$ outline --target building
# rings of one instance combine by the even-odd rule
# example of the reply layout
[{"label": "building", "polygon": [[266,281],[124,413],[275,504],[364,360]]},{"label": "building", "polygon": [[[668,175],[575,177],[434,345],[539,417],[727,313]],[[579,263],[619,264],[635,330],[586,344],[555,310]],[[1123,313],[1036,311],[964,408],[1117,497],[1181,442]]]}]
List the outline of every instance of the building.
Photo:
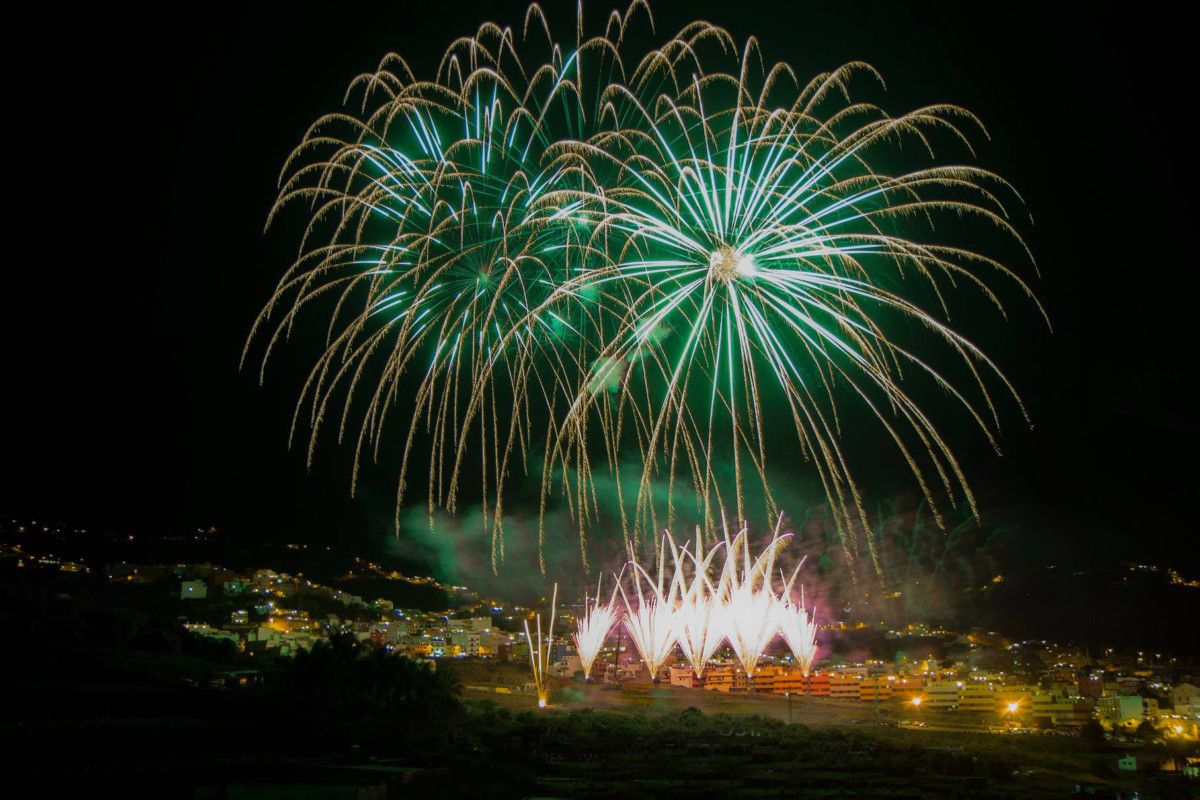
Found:
[{"label": "building", "polygon": [[203,581],[197,580],[186,580],[181,582],[180,591],[180,599],[205,599],[207,596],[207,586]]},{"label": "building", "polygon": [[838,672],[830,676],[830,697],[834,699],[859,701],[860,697],[860,685],[864,676],[847,672]]},{"label": "building", "polygon": [[669,672],[670,676],[669,681],[671,686],[678,686],[686,688],[696,688],[702,685],[702,681],[696,677],[694,670],[689,666],[671,666]]},{"label": "building", "polygon": [[1109,695],[1098,699],[1096,705],[1096,714],[1102,723],[1112,727],[1136,728],[1142,719],[1143,711],[1143,705],[1142,698],[1137,695]]},{"label": "building", "polygon": [[874,676],[866,678],[859,682],[859,699],[863,702],[878,702],[889,700],[892,696],[892,681],[886,676]]},{"label": "building", "polygon": [[808,681],[800,668],[777,665],[767,665],[758,668],[747,685],[755,692],[781,694],[804,694]]},{"label": "building", "polygon": [[1080,696],[1094,698],[1102,697],[1103,689],[1103,685],[1102,676],[1097,674],[1079,676],[1077,683],[1077,690]]},{"label": "building", "polygon": [[1171,691],[1171,697],[1173,705],[1177,713],[1187,713],[1192,705],[1194,699],[1200,695],[1196,686],[1190,683],[1184,682],[1173,687]]},{"label": "building", "polygon": [[489,628],[481,631],[469,630],[451,630],[447,636],[447,643],[450,647],[458,648],[457,652],[469,656],[483,656],[492,655],[496,653],[495,637],[492,630]]},{"label": "building", "polygon": [[1033,723],[1041,727],[1063,727],[1076,728],[1081,727],[1093,717],[1094,702],[1089,698],[1066,696],[1049,692],[1037,692],[1030,697],[1028,716]]},{"label": "building", "polygon": [[570,654],[553,662],[550,666],[550,673],[555,677],[563,678],[573,676],[575,673],[583,671],[582,661],[577,654]]},{"label": "building", "polygon": [[704,679],[704,685],[706,689],[725,693],[746,691],[748,683],[745,674],[740,668],[730,664],[710,666],[705,672]]},{"label": "building", "polygon": [[809,696],[814,696],[827,697],[831,695],[831,677],[829,673],[821,672],[816,673],[811,673],[807,678],[803,678],[800,683],[801,687],[800,693]]},{"label": "building", "polygon": [[960,711],[989,715],[997,713],[997,696],[990,683],[974,682],[960,686],[956,708]]},{"label": "building", "polygon": [[478,633],[483,633],[490,632],[493,627],[491,616],[481,617],[458,618],[446,620],[446,624],[449,630]]},{"label": "building", "polygon": [[925,686],[922,704],[923,708],[938,710],[950,710],[956,708],[958,704],[959,693],[963,686],[962,682],[947,680],[929,681]]}]

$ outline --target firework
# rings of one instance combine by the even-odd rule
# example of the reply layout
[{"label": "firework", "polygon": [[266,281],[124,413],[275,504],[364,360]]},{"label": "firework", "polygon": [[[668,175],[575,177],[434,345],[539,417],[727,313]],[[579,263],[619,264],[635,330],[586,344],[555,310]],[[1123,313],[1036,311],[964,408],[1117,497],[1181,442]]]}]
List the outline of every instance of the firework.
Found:
[{"label": "firework", "polygon": [[[617,585],[625,604],[624,624],[653,678],[668,659],[677,644],[698,678],[723,642],[728,644],[749,677],[753,675],[760,659],[776,635],[782,633],[807,676],[815,657],[815,614],[810,618],[802,600],[795,606],[790,598],[804,558],[797,565],[789,577],[780,572],[777,586],[772,579],[775,561],[791,534],[781,533],[782,514],[768,544],[758,556],[751,556],[748,531],[744,526],[732,539],[726,525],[723,541],[706,553],[699,529],[694,544],[677,546],[668,534],[663,536],[658,552],[655,578],[633,561],[632,582],[637,604],[631,603],[619,576]],[[715,584],[710,575],[712,561],[719,550],[725,558]],[[601,646],[592,642],[595,651]],[[672,571],[668,580],[668,564]]]},{"label": "firework", "polygon": [[718,588],[727,641],[748,676],[752,676],[759,660],[769,644],[779,631],[782,606],[771,584],[774,563],[779,550],[791,534],[780,534],[781,516],[770,542],[761,554],[751,559],[748,531],[744,528],[730,541],[727,526],[725,530],[726,557]]},{"label": "firework", "polygon": [[615,603],[617,590],[615,587],[607,603],[602,604],[600,599],[601,587],[598,579],[596,596],[593,601],[584,600],[585,606],[584,615],[576,620],[576,631],[573,637],[584,671],[585,679],[589,679],[592,665],[603,646],[604,642],[612,628],[617,622],[619,611]]},{"label": "firework", "polygon": [[[673,579],[668,586],[665,577],[667,547],[663,545],[659,550],[656,579],[652,579],[638,563],[632,562],[633,583],[638,602],[636,608],[631,605],[623,587],[618,583],[626,611],[625,625],[653,681],[657,681],[659,668],[666,662],[676,643],[675,607],[679,596],[679,582]],[[642,588],[643,579],[648,589],[644,592]]]},{"label": "firework", "polygon": [[[678,548],[671,542],[675,571],[673,580],[678,582],[677,596],[679,600],[674,614],[675,634],[678,645],[691,666],[697,678],[701,677],[706,663],[710,660],[724,639],[723,623],[725,616],[719,599],[708,575],[710,562],[718,550],[714,547],[705,556],[700,532],[698,529],[693,550]],[[691,559],[693,566],[690,582],[686,579],[685,567],[680,556]]]},{"label": "firework", "polygon": [[[911,392],[914,385],[941,389],[998,449],[997,389],[1021,401],[993,361],[949,323],[951,295],[965,286],[1004,312],[999,280],[1034,295],[1008,262],[1029,257],[1011,214],[1022,201],[1001,177],[942,152],[969,154],[978,119],[955,105],[929,105],[895,116],[855,97],[860,84],[874,92],[883,82],[871,66],[854,62],[804,82],[788,64],[765,65],[755,39],[740,47],[722,27],[694,21],[655,47],[638,48],[634,29],[651,20],[647,3],[637,0],[586,36],[581,6],[571,41],[559,42],[538,5],[531,6],[519,32],[490,22],[452,44],[432,77],[420,78],[395,54],[351,84],[345,111],[317,120],[286,163],[272,220],[298,205],[308,209],[300,253],[256,323],[250,339],[265,339],[264,360],[310,307],[325,320],[326,343],[299,395],[292,433],[307,434],[310,461],[323,425],[352,441],[355,469],[382,451],[389,408],[404,408],[396,522],[414,471],[427,487],[427,508],[455,510],[468,467],[477,472],[494,569],[504,559],[504,488],[517,477],[540,470],[540,512],[557,491],[576,521],[585,562],[584,530],[599,512],[593,477],[600,468],[621,483],[622,453],[640,469],[635,497],[618,496],[623,534],[659,529],[655,485],[666,485],[665,520],[671,526],[678,485],[690,486],[706,528],[726,506],[747,520],[746,486],[760,485],[768,516],[775,511],[769,460],[797,450],[814,465],[848,555],[855,559],[863,544],[879,567],[863,503],[842,445],[841,406],[858,403],[895,445],[937,515],[938,499],[976,504],[951,447]],[[765,434],[767,415],[790,422],[795,440]],[[978,252],[966,244],[979,225],[995,252]],[[962,365],[963,382],[935,365],[940,355]],[[731,483],[717,480],[725,463],[733,464]],[[738,603],[763,602],[750,590]]]},{"label": "firework", "polygon": [[549,686],[548,681],[550,660],[553,641],[553,632],[557,603],[557,585],[555,583],[552,598],[549,628],[543,641],[541,618],[540,612],[536,617],[536,629],[537,633],[536,642],[531,636],[527,618],[524,622],[526,641],[529,651],[531,666],[539,708],[545,708],[549,695]]},{"label": "firework", "polygon": [[816,647],[815,638],[816,634],[815,611],[811,616],[805,608],[802,596],[798,605],[786,598],[781,599],[782,605],[779,609],[780,631],[801,669],[804,676],[808,676],[816,656]]}]

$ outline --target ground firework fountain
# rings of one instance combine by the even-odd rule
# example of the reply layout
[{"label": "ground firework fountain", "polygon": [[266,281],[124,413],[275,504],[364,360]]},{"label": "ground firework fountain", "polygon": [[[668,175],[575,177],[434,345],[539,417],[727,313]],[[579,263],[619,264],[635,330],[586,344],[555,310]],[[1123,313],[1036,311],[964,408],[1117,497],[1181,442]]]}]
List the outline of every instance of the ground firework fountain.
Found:
[{"label": "ground firework fountain", "polygon": [[548,676],[553,642],[553,633],[557,603],[557,584],[555,584],[552,596],[549,627],[544,641],[540,613],[536,616],[536,640],[531,638],[528,620],[523,621],[539,709],[547,705],[549,694]]},{"label": "ground firework fountain", "polygon": [[[815,613],[806,608],[801,587],[799,600],[791,598],[804,558],[789,577],[780,572],[777,582],[774,578],[776,560],[792,535],[780,532],[782,514],[770,541],[760,553],[752,556],[748,531],[744,528],[732,537],[726,528],[723,540],[705,553],[701,532],[692,543],[679,546],[665,534],[657,553],[655,576],[631,561],[631,591],[627,592],[621,575],[616,576],[617,588],[623,599],[623,623],[654,681],[677,645],[698,679],[721,645],[727,643],[751,681],[760,659],[774,638],[781,634],[804,674],[808,675],[816,655]],[[604,640],[604,635],[620,615],[613,597],[607,606],[585,599],[586,617],[577,623],[576,643],[587,673]],[[712,575],[714,559],[718,552],[724,557],[715,581]]]}]

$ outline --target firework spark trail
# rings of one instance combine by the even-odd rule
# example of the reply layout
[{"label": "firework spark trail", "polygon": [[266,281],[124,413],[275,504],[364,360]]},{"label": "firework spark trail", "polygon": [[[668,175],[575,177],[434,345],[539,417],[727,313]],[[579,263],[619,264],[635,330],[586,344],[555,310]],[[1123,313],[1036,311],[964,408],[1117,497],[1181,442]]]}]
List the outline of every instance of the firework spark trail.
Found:
[{"label": "firework spark trail", "polygon": [[[667,546],[663,544],[659,551],[656,580],[652,578],[638,563],[632,562],[633,583],[638,602],[636,608],[631,605],[623,586],[618,583],[626,611],[625,626],[653,680],[657,682],[659,669],[665,664],[676,644],[675,606],[678,600],[679,582],[673,579],[668,587],[665,577]],[[649,592],[642,590],[643,579]]]},{"label": "firework spark trail", "polygon": [[806,610],[802,598],[799,604],[795,604],[789,599],[784,599],[779,610],[780,631],[793,655],[800,667],[804,676],[808,677],[817,652],[815,639],[817,628],[815,618],[815,611],[812,615]]},{"label": "firework spark trail", "polygon": [[548,678],[553,641],[553,633],[557,603],[557,584],[555,584],[552,597],[549,627],[544,641],[540,613],[536,617],[537,642],[531,637],[528,619],[524,620],[524,627],[539,708],[544,708],[548,702],[549,692]]},{"label": "firework spark trail", "polygon": [[[673,581],[679,585],[676,594],[679,599],[674,615],[676,641],[697,678],[701,677],[705,666],[711,659],[725,637],[721,605],[708,575],[710,564],[718,548],[713,548],[705,555],[703,549],[703,540],[699,528],[691,551],[686,545],[677,549],[671,541],[674,570]],[[687,581],[684,560],[691,558],[692,564],[691,580]]]},{"label": "firework spark trail", "polygon": [[762,553],[752,560],[750,552],[748,531],[745,527],[730,541],[728,527],[725,528],[726,558],[718,586],[718,590],[727,641],[748,676],[752,676],[762,655],[773,638],[779,633],[781,604],[771,584],[774,563],[779,550],[791,535],[780,533],[781,515],[769,543]]},{"label": "firework spark trail", "polygon": [[573,637],[581,662],[586,680],[590,679],[590,673],[595,660],[601,650],[608,635],[618,620],[619,610],[615,604],[617,589],[615,585],[608,602],[603,604],[600,599],[602,578],[598,580],[596,596],[590,603],[586,597],[584,615],[576,620],[576,630]]},{"label": "firework spark trail", "polygon": [[[815,613],[810,619],[802,595],[798,605],[791,601],[792,591],[805,560],[801,558],[789,578],[781,570],[777,589],[772,577],[777,556],[792,535],[781,531],[783,517],[781,513],[769,544],[756,556],[751,556],[748,531],[744,526],[732,539],[726,523],[723,540],[705,554],[702,534],[698,529],[695,543],[679,546],[665,533],[658,551],[655,579],[632,559],[633,586],[638,601],[635,609],[618,575],[617,584],[625,605],[624,623],[653,679],[668,659],[677,643],[698,679],[723,642],[728,644],[747,675],[753,677],[759,661],[776,635],[783,634],[806,676],[815,658]],[[709,575],[714,556],[719,550],[725,558],[715,584]],[[672,572],[668,581],[668,550]]]},{"label": "firework spark trail", "polygon": [[[766,515],[776,512],[769,462],[798,446],[822,486],[847,555],[880,567],[864,506],[843,442],[842,406],[859,404],[891,439],[941,525],[940,500],[977,510],[964,470],[912,388],[935,387],[961,409],[998,452],[1000,420],[995,394],[1010,394],[1024,414],[1014,388],[993,361],[949,322],[951,294],[971,290],[1006,314],[997,283],[1009,283],[1041,310],[1029,287],[1007,261],[1031,259],[1012,217],[1023,201],[1000,176],[941,153],[967,152],[980,121],[963,108],[937,103],[894,116],[851,93],[862,82],[877,90],[883,81],[871,66],[853,62],[803,83],[788,64],[767,65],[753,37],[740,47],[725,29],[695,21],[647,51],[630,31],[653,21],[647,4],[637,0],[587,35],[580,6],[570,42],[557,40],[541,8],[531,5],[519,31],[488,22],[450,46],[431,79],[418,77],[395,53],[350,84],[344,111],[319,118],[286,162],[269,224],[295,206],[308,209],[299,251],[246,341],[263,343],[263,365],[307,312],[325,317],[326,339],[296,402],[291,435],[306,438],[309,462],[325,426],[354,443],[353,488],[363,461],[379,459],[391,408],[405,407],[396,501],[397,525],[412,476],[425,483],[430,522],[437,507],[455,512],[468,469],[478,477],[493,570],[504,561],[505,490],[521,475],[540,472],[540,516],[557,490],[574,522],[586,566],[585,530],[600,514],[594,476],[603,469],[620,484],[623,454],[637,454],[638,489],[619,503],[626,545],[674,519],[677,485],[690,485],[706,530],[726,506],[747,521],[747,485],[761,484]],[[794,429],[794,442],[769,432],[768,415]],[[995,252],[978,252],[961,241],[980,232]],[[666,486],[665,510],[652,494],[659,480]],[[723,463],[733,464],[732,482],[717,479]]]}]

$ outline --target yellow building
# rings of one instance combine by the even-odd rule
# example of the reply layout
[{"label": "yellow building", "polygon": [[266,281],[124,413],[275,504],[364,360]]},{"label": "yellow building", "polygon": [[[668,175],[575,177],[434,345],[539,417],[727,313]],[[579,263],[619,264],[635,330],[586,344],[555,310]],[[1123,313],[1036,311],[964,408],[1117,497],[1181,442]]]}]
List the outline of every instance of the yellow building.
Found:
[{"label": "yellow building", "polygon": [[997,713],[997,696],[991,684],[984,682],[971,682],[961,686],[958,693],[957,710],[964,712],[991,715]]},{"label": "yellow building", "polygon": [[704,673],[705,689],[726,693],[733,692],[744,692],[747,688],[746,674],[740,668],[733,665],[715,665],[707,668]]},{"label": "yellow building", "polygon": [[893,680],[886,676],[874,676],[865,678],[859,682],[859,699],[864,702],[876,702],[888,700],[892,697]]},{"label": "yellow building", "polygon": [[860,686],[864,677],[855,673],[839,672],[831,675],[830,682],[830,696],[834,699],[859,701],[861,695]]},{"label": "yellow building", "polygon": [[1091,701],[1083,698],[1066,696],[1048,692],[1034,693],[1029,699],[1028,708],[1028,716],[1036,724],[1044,726],[1080,727],[1093,717],[1093,705]]},{"label": "yellow building", "polygon": [[962,682],[950,680],[929,681],[925,686],[923,696],[922,707],[937,710],[948,710],[956,708],[958,704],[960,690],[963,686]]}]

